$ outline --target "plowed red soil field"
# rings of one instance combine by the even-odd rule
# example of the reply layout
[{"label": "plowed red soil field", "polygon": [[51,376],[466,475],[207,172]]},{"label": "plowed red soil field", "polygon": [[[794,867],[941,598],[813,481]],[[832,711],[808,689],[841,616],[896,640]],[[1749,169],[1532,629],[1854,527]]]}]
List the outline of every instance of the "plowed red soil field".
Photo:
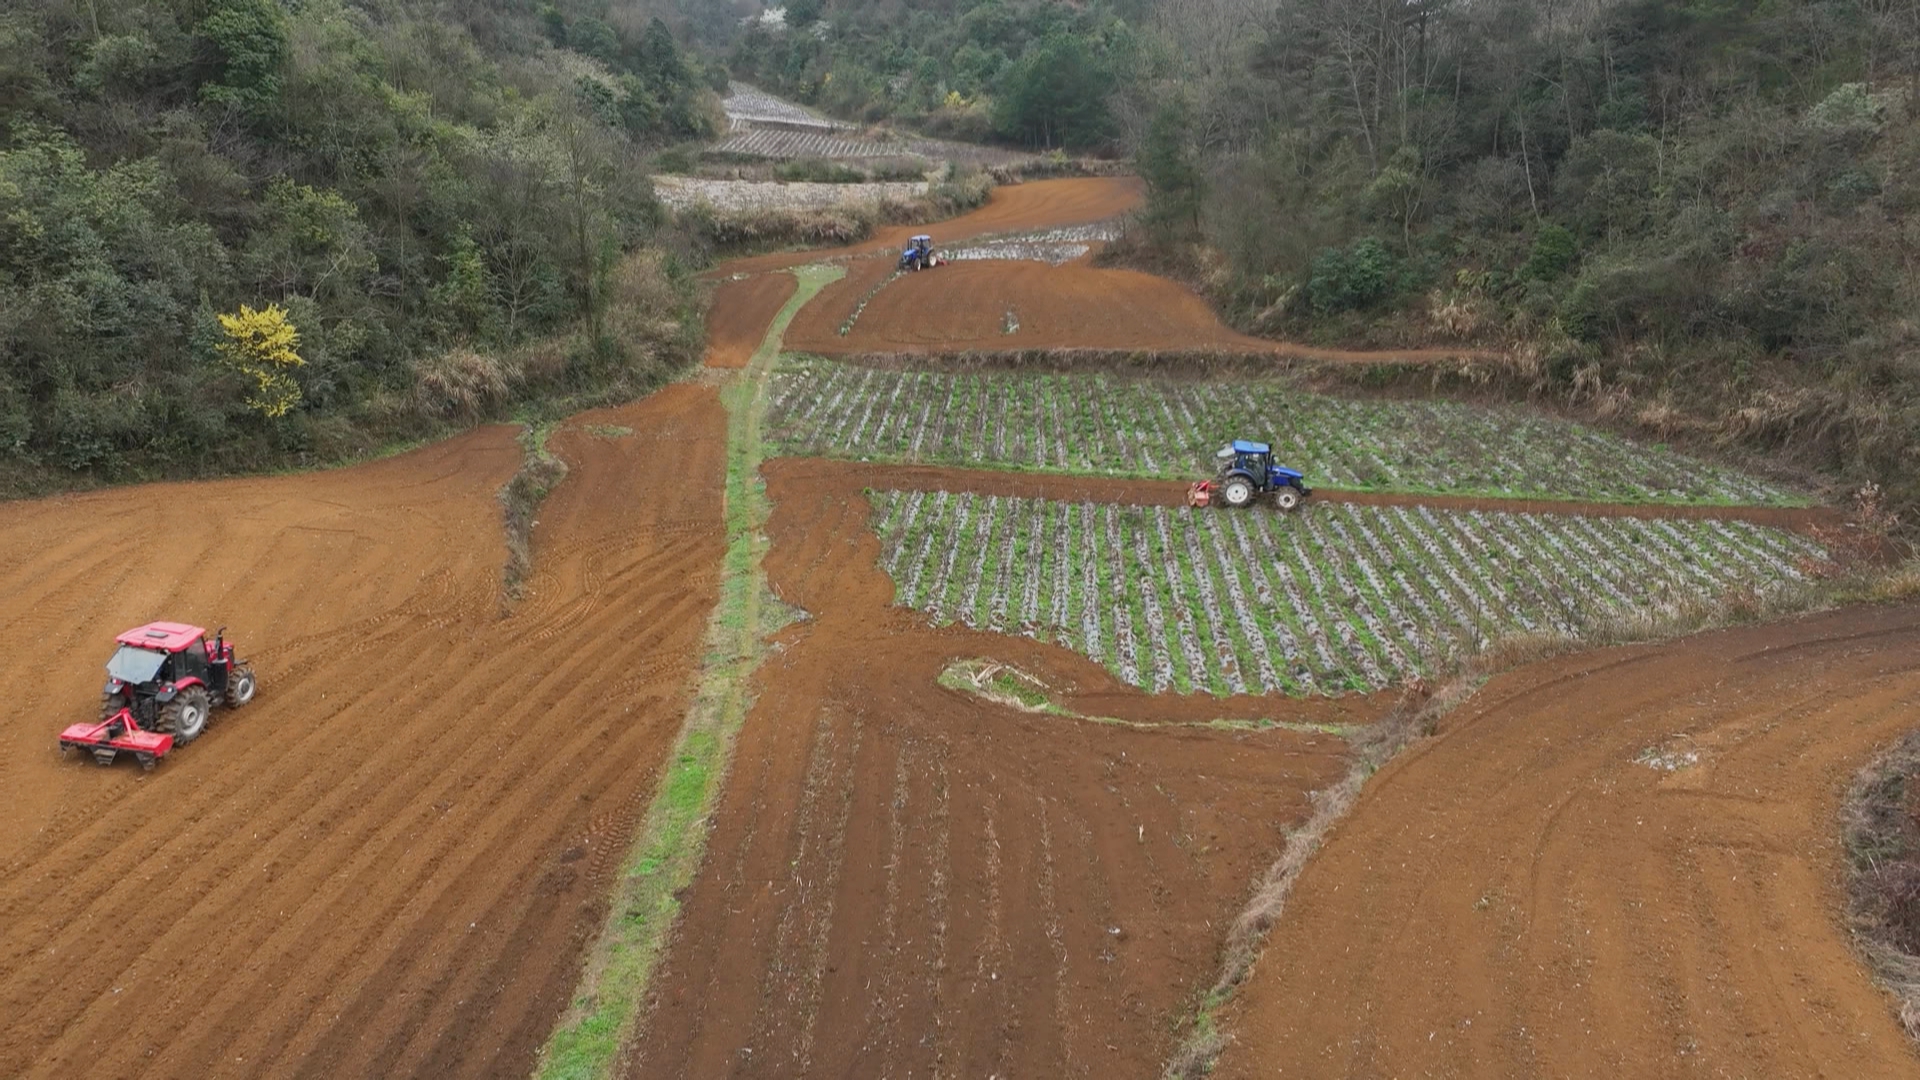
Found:
[{"label": "plowed red soil field", "polygon": [[[1025,261],[982,261],[949,263],[927,272],[905,275],[876,293],[846,336],[838,328],[848,313],[824,297],[817,317],[795,327],[788,340],[791,349],[832,354],[867,352],[1064,348],[1272,351],[1274,343],[1240,335],[1226,328],[1203,299],[1173,281],[1130,270],[1102,269],[1079,263],[1057,266]],[[873,260],[889,273],[894,267],[883,257]]]},{"label": "plowed red soil field", "polygon": [[1058,179],[994,188],[986,205],[954,218],[925,225],[886,226],[877,230],[867,241],[839,250],[781,252],[731,261],[712,273],[717,276],[787,268],[811,262],[869,256],[886,256],[888,270],[910,236],[923,232],[934,233],[936,245],[950,245],[961,240],[983,236],[1100,223],[1136,209],[1143,204],[1145,188],[1136,177]]},{"label": "plowed red soil field", "polygon": [[723,280],[716,290],[707,318],[708,344],[704,362],[708,367],[743,368],[762,342],[774,317],[797,290],[797,280],[789,273],[768,272],[742,278]]},{"label": "plowed red soil field", "polygon": [[[572,472],[539,514],[536,574],[513,617],[501,619],[502,534],[496,493],[521,458],[509,429],[492,428],[359,468],[298,476],[142,487],[0,506],[0,623],[14,632],[14,661],[0,670],[11,721],[0,729],[0,1053],[0,1077],[521,1077],[573,987],[585,945],[603,917],[608,881],[673,736],[717,581],[724,416],[712,391],[681,386],[633,406],[582,416],[553,440]],[[109,769],[59,757],[53,739],[63,725],[93,716],[113,634],[158,616],[227,626],[261,676],[260,696],[144,775],[130,760]],[[610,440],[576,430],[584,423],[627,425],[638,434]]]},{"label": "plowed red soil field", "polygon": [[1117,684],[1087,659],[1022,639],[926,626],[921,616],[894,609],[856,471],[782,460],[766,468],[774,511],[767,568],[773,592],[811,616],[783,633],[757,678],[757,703],[743,725],[701,874],[684,898],[681,927],[655,982],[655,1002],[626,1062],[626,1076],[1152,1076],[1169,1045],[1169,1020],[1207,980],[1225,927],[1315,790],[1343,768],[1344,744],[1329,735],[1180,726],[1150,731],[998,707],[935,684],[950,658],[981,656],[1008,660],[1062,688],[1078,710],[1149,722],[1274,714],[1339,723],[1371,719],[1380,702],[1154,699]]},{"label": "plowed red soil field", "polygon": [[1101,222],[1138,209],[1144,194],[1139,182],[1129,177],[1041,181],[995,190],[987,206],[937,225],[884,228],[873,239],[840,252],[788,252],[732,261],[715,274],[761,273],[825,258],[848,264],[847,276],[829,286],[797,316],[784,341],[789,349],[828,355],[1058,349],[1245,352],[1335,362],[1411,362],[1471,354],[1471,350],[1402,350],[1367,352],[1320,349],[1246,336],[1225,327],[1205,300],[1177,282],[1136,271],[1093,267],[1086,258],[1060,266],[1013,260],[956,262],[893,280],[898,252],[909,235],[923,230],[934,234],[937,247],[977,237]]},{"label": "plowed red soil field", "polygon": [[[1442,730],[1382,772],[1305,871],[1254,972],[1224,1019],[1234,1038],[1216,1075],[1232,1078],[1567,1077],[1914,1078],[1920,1061],[1852,950],[1842,920],[1838,804],[1855,771],[1882,746],[1920,722],[1920,605],[1841,612],[1670,643],[1592,653],[1525,668],[1494,680]],[[1660,770],[1638,761],[1651,750],[1684,767]]]}]

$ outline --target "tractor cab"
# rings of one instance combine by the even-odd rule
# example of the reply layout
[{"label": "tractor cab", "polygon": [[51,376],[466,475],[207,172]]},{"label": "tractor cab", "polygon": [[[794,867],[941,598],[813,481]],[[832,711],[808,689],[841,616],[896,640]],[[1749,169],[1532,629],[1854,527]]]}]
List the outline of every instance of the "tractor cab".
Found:
[{"label": "tractor cab", "polygon": [[1304,484],[1303,475],[1300,471],[1275,464],[1270,444],[1236,439],[1215,453],[1219,475],[1215,483],[1227,505],[1238,508],[1250,505],[1258,495],[1272,493],[1279,508],[1292,511],[1311,491]]},{"label": "tractor cab", "polygon": [[911,237],[908,246],[902,253],[899,265],[900,270],[916,271],[938,265],[938,261],[933,254],[931,246],[931,235],[920,234]]},{"label": "tractor cab", "polygon": [[[179,623],[156,622],[124,632],[116,640],[118,648],[107,664],[108,678],[106,693],[150,697],[162,696],[178,684],[196,682],[206,684],[216,693],[225,692],[226,666],[210,664],[209,649],[204,629]],[[221,640],[212,647],[217,652],[225,647]]]}]

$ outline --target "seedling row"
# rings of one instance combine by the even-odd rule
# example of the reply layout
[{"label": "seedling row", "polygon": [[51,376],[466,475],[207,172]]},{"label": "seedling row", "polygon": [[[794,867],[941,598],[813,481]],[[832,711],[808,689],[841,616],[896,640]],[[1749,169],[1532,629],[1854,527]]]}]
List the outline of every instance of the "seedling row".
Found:
[{"label": "seedling row", "polygon": [[1383,688],[1519,632],[1576,634],[1609,617],[1720,596],[1740,589],[1774,590],[1802,579],[1802,567],[1825,556],[1817,544],[1795,534],[1742,523],[1326,505],[1298,514],[1126,506],[936,492],[884,492],[872,496],[883,568],[895,581],[895,603],[925,611],[932,619],[1055,642],[1093,658],[1128,683],[1157,692],[1330,694]]},{"label": "seedling row", "polygon": [[846,138],[830,132],[799,131],[777,128],[741,126],[730,132],[727,138],[714,146],[714,151],[779,159],[803,158],[852,159],[903,155],[907,151],[898,145],[863,139]]},{"label": "seedling row", "polygon": [[1311,484],[1347,488],[1631,502],[1789,504],[1795,497],[1768,483],[1658,447],[1639,446],[1579,424],[1514,409],[1434,401],[1361,401],[1311,393],[1284,381],[1169,383],[1098,375],[959,374],[887,371],[810,359],[789,361],[777,377],[771,431],[788,453],[1148,477],[1193,478],[1211,471],[1211,453],[1233,436],[1272,441],[1282,463],[1304,470]]}]

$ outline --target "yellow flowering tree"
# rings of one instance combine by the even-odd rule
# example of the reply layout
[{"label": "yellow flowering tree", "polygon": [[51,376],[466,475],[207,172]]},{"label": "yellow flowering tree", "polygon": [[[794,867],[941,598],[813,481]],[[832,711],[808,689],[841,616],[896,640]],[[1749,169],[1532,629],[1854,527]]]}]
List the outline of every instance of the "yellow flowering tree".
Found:
[{"label": "yellow flowering tree", "polygon": [[300,336],[285,311],[276,304],[269,304],[265,309],[257,311],[243,304],[234,315],[221,314],[217,316],[227,338],[217,344],[218,355],[226,366],[254,381],[255,388],[246,403],[267,418],[283,417],[300,401],[302,391],[290,374],[292,368],[303,366],[305,362],[295,351]]}]

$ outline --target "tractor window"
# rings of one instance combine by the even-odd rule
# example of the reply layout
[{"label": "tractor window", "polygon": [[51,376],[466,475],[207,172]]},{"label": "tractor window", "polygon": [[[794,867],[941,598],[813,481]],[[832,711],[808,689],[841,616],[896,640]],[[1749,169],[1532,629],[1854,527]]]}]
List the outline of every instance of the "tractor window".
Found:
[{"label": "tractor window", "polygon": [[129,684],[142,684],[155,680],[166,658],[166,654],[123,644],[110,660],[107,666],[108,673],[114,678]]},{"label": "tractor window", "polygon": [[179,654],[176,660],[176,678],[195,677],[206,678],[208,665],[204,641],[195,640]]}]

